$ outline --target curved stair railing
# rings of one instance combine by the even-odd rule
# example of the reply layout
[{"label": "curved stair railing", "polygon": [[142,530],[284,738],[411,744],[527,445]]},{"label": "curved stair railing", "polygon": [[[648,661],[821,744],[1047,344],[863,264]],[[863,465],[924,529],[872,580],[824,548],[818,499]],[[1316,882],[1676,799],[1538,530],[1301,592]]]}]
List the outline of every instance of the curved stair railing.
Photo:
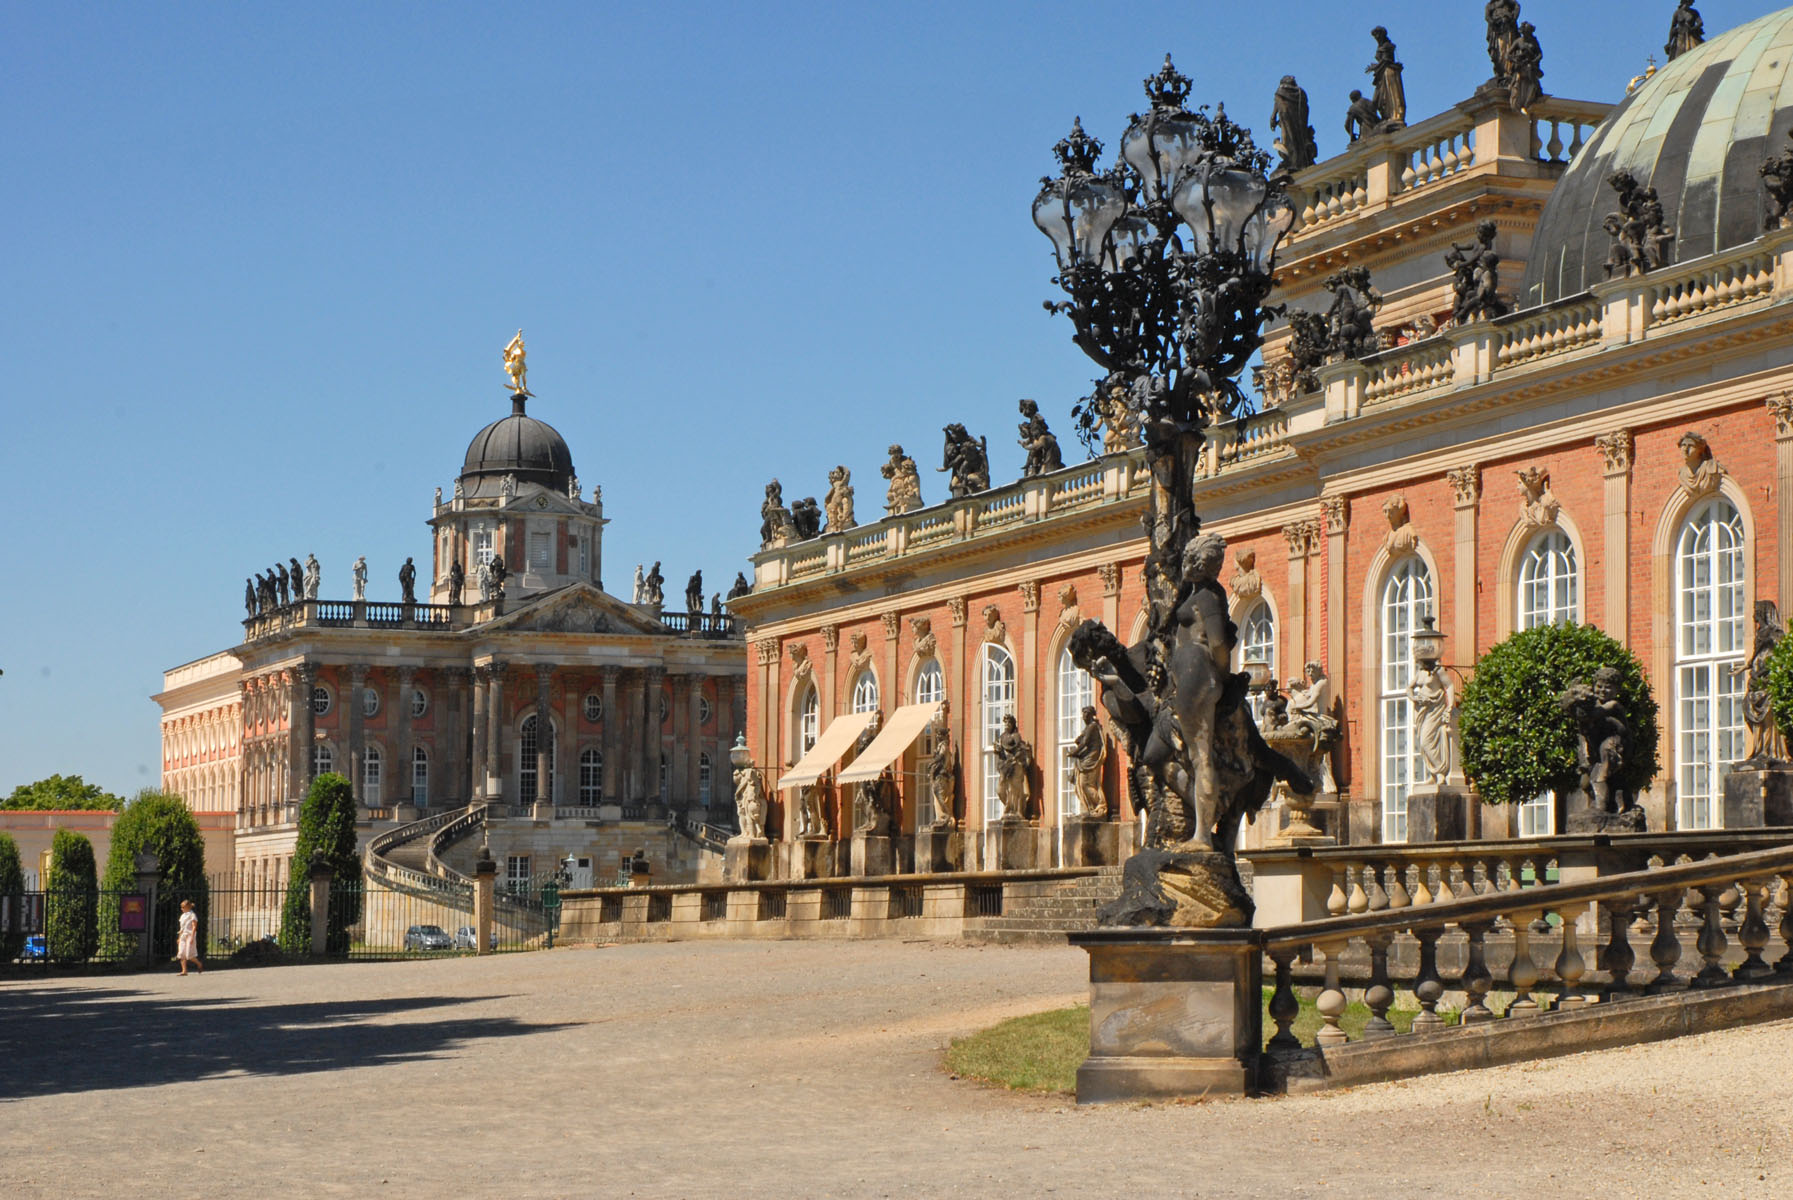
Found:
[{"label": "curved stair railing", "polygon": [[735,836],[734,830],[704,822],[691,815],[688,810],[680,810],[672,823],[672,829],[705,849],[720,855],[725,853],[729,839]]},{"label": "curved stair railing", "polygon": [[468,883],[472,881],[446,864],[441,856],[452,846],[483,827],[488,814],[488,806],[484,804],[471,804],[431,831],[425,860],[429,869],[435,875]]}]

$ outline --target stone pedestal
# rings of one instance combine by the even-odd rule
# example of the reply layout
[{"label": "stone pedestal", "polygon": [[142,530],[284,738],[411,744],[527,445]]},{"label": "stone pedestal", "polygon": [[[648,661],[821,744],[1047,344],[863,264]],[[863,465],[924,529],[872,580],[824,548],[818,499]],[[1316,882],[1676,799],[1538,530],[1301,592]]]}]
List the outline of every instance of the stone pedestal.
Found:
[{"label": "stone pedestal", "polygon": [[744,835],[738,835],[727,842],[724,853],[723,881],[729,883],[745,883],[770,879],[772,875],[772,854],[769,840],[762,838],[749,838]]},{"label": "stone pedestal", "polygon": [[1793,825],[1793,765],[1747,766],[1740,764],[1731,769],[1724,781],[1723,804],[1723,828],[1730,829],[1769,827]]},{"label": "stone pedestal", "polygon": [[1106,819],[1081,815],[1074,815],[1066,818],[1059,832],[1062,865],[1069,867],[1095,867],[1120,865],[1124,853],[1120,827],[1117,823]]},{"label": "stone pedestal", "polygon": [[1021,871],[1037,870],[1041,865],[1040,830],[1020,818],[1005,818],[987,824],[985,830],[986,862],[990,869]]},{"label": "stone pedestal", "polygon": [[552,820],[554,816],[554,810],[552,805],[538,801],[532,804],[530,812],[530,820],[537,822],[547,822]]},{"label": "stone pedestal", "polygon": [[1258,935],[1252,930],[1175,931],[1142,929],[1104,929],[1068,935],[1090,955],[1091,1053],[1076,1073],[1079,1104],[1247,1092],[1254,1084],[1262,1040],[1262,974]]},{"label": "stone pedestal", "polygon": [[1470,836],[1469,805],[1473,798],[1468,791],[1446,784],[1417,789],[1410,793],[1407,801],[1408,819],[1407,824],[1408,844],[1416,844],[1461,841]]},{"label": "stone pedestal", "polygon": [[849,873],[854,876],[882,876],[892,874],[894,870],[893,841],[887,837],[855,834],[851,839],[849,847]]},{"label": "stone pedestal", "polygon": [[793,879],[828,878],[834,876],[834,846],[831,841],[821,838],[804,838],[790,843],[789,877]]},{"label": "stone pedestal", "polygon": [[1576,792],[1567,797],[1563,826],[1565,834],[1580,835],[1645,832],[1647,828],[1646,814],[1640,806],[1616,813],[1610,813],[1595,807],[1584,793]]},{"label": "stone pedestal", "polygon": [[963,858],[963,836],[955,829],[926,827],[915,832],[914,871],[919,874],[934,874],[960,871]]}]

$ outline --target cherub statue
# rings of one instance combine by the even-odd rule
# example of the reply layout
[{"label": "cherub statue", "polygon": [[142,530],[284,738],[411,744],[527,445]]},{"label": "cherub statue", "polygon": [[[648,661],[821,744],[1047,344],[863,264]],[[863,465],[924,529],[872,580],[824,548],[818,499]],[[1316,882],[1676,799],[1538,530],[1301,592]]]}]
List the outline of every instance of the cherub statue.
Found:
[{"label": "cherub statue", "polygon": [[734,770],[735,799],[737,810],[737,823],[741,836],[754,840],[765,839],[764,821],[766,813],[766,801],[759,771],[750,761],[745,765]]},{"label": "cherub statue", "polygon": [[1372,286],[1368,268],[1357,266],[1346,268],[1326,279],[1323,286],[1334,296],[1326,316],[1329,354],[1339,358],[1358,359],[1377,351],[1374,317],[1384,301],[1381,293]]},{"label": "cherub statue", "polygon": [[888,515],[896,515],[922,507],[919,474],[913,458],[905,454],[900,444],[892,444],[889,448],[889,459],[881,469],[882,476],[890,482],[887,494],[886,510]]},{"label": "cherub statue", "polygon": [[526,376],[527,372],[525,344],[520,328],[505,348],[503,354],[504,369],[509,378],[512,391],[514,395],[533,396],[527,387]]},{"label": "cherub statue", "polygon": [[1026,452],[1023,477],[1031,477],[1062,469],[1064,465],[1059,445],[1040,413],[1036,401],[1022,398],[1019,402],[1019,411],[1025,419],[1019,426],[1019,443]]},{"label": "cherub statue", "polygon": [[1492,318],[1504,315],[1510,308],[1498,296],[1500,259],[1493,249],[1498,227],[1488,219],[1478,224],[1476,241],[1469,244],[1455,244],[1445,256],[1446,265],[1453,271],[1454,319],[1459,326],[1479,318]]},{"label": "cherub statue", "polygon": [[835,533],[854,528],[856,524],[854,512],[854,491],[850,482],[851,477],[849,469],[843,465],[837,465],[828,475],[830,486],[824,500],[828,533]]},{"label": "cherub statue", "polygon": [[795,537],[791,514],[783,504],[781,484],[774,478],[765,488],[765,497],[762,503],[761,547],[765,549],[783,540],[789,540]]},{"label": "cherub statue", "polygon": [[[1778,155],[1767,158],[1759,168],[1769,203],[1766,227],[1769,231],[1779,228],[1793,227],[1793,147]],[[1793,138],[1793,130],[1789,130],[1789,138]]]},{"label": "cherub statue", "polygon": [[1635,800],[1616,787],[1614,778],[1629,759],[1633,748],[1633,734],[1628,714],[1618,698],[1621,675],[1614,667],[1603,667],[1595,672],[1592,685],[1577,679],[1558,698],[1559,707],[1576,722],[1579,735],[1578,762],[1582,773],[1581,787],[1597,811],[1615,813],[1636,808]]},{"label": "cherub statue", "polygon": [[812,496],[797,501],[791,506],[790,519],[796,540],[808,540],[820,535],[822,516],[817,500]]}]

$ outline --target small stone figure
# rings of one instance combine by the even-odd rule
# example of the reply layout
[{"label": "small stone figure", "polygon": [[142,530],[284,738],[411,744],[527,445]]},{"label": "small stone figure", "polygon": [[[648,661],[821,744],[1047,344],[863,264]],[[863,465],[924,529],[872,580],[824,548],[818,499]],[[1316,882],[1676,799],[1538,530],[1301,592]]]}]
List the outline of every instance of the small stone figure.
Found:
[{"label": "small stone figure", "polygon": [[826,528],[829,533],[837,533],[856,527],[854,511],[854,490],[851,485],[849,468],[838,464],[828,475],[830,487],[825,497]]},{"label": "small stone figure", "polygon": [[514,472],[506,475],[501,479],[500,492],[501,499],[507,501],[515,498],[517,491],[517,478]]},{"label": "small stone figure", "polygon": [[660,608],[664,602],[664,578],[661,572],[661,563],[656,559],[644,580],[643,595],[643,603],[651,607]]},{"label": "small stone figure", "polygon": [[448,577],[448,605],[457,606],[461,605],[466,576],[465,568],[458,558],[452,562]]},{"label": "small stone figure", "polygon": [[1606,217],[1602,226],[1614,241],[1604,268],[1607,277],[1629,277],[1634,274],[1642,274],[1663,265],[1666,260],[1664,247],[1675,238],[1674,231],[1666,227],[1663,210],[1655,188],[1643,188],[1628,171],[1621,170],[1610,176],[1608,183],[1618,195],[1620,210]]},{"label": "small stone figure", "polygon": [[[1759,168],[1769,205],[1765,229],[1771,231],[1780,228],[1793,227],[1793,147],[1778,155],[1767,158]],[[1789,130],[1789,138],[1793,140],[1793,130]]]},{"label": "small stone figure", "polygon": [[1441,663],[1424,663],[1415,661],[1414,676],[1407,690],[1411,705],[1415,742],[1427,776],[1432,781],[1440,784],[1461,773],[1454,691],[1449,675]]},{"label": "small stone figure", "polygon": [[292,601],[296,603],[304,600],[303,569],[296,556],[289,559],[289,568],[288,573],[290,584]]},{"label": "small stone figure", "polygon": [[790,513],[783,504],[781,484],[774,478],[766,487],[762,505],[761,548],[765,549],[791,539],[794,535]]},{"label": "small stone figure", "polygon": [[761,840],[765,838],[766,800],[758,769],[749,761],[747,765],[737,768],[734,773],[735,800],[737,808],[737,823],[741,835],[751,840]]},{"label": "small stone figure", "polygon": [[752,586],[746,579],[743,572],[738,572],[736,579],[728,594],[729,601],[751,594]]},{"label": "small stone figure", "polygon": [[1098,411],[1103,427],[1103,453],[1114,453],[1134,448],[1141,444],[1139,416],[1128,401],[1129,393],[1125,386],[1104,383],[1101,387]]},{"label": "small stone figure", "polygon": [[1345,127],[1349,140],[1354,143],[1363,137],[1376,131],[1380,118],[1378,110],[1374,101],[1365,97],[1360,90],[1353,89],[1350,93],[1345,123]]},{"label": "small stone figure", "polygon": [[353,598],[356,602],[365,600],[365,596],[367,576],[367,568],[365,556],[358,556],[352,568],[353,590]]},{"label": "small stone figure", "polygon": [[274,581],[277,598],[276,602],[279,607],[285,607],[289,602],[289,595],[290,583],[285,566],[277,562],[269,575]]},{"label": "small stone figure", "polygon": [[955,423],[944,427],[945,441],[942,472],[951,472],[949,491],[952,499],[960,499],[987,490],[990,485],[986,440],[970,435],[963,424]]},{"label": "small stone figure", "polygon": [[819,781],[801,789],[797,836],[801,838],[827,840],[830,835],[825,805],[823,784]]},{"label": "small stone figure", "polygon": [[1559,707],[1576,722],[1579,735],[1578,761],[1581,771],[1581,787],[1597,812],[1616,813],[1637,808],[1634,799],[1615,787],[1614,778],[1631,756],[1634,738],[1628,716],[1618,697],[1621,675],[1614,667],[1604,667],[1595,672],[1592,685],[1577,679],[1558,698]]},{"label": "small stone figure", "polygon": [[257,597],[254,581],[246,578],[245,585],[245,601],[246,615],[251,618],[257,614]]},{"label": "small stone figure", "polygon": [[925,768],[934,814],[932,825],[936,829],[952,829],[956,824],[954,797],[957,766],[957,751],[949,730],[943,708],[932,727],[933,751],[927,760]]},{"label": "small stone figure", "polygon": [[1556,525],[1561,505],[1551,492],[1549,471],[1539,467],[1534,467],[1515,472],[1522,495],[1522,517],[1531,525],[1543,527]]},{"label": "small stone figure", "polygon": [[1541,97],[1541,78],[1544,73],[1541,66],[1542,50],[1536,35],[1535,26],[1530,22],[1522,22],[1519,28],[1519,36],[1509,56],[1507,81],[1511,106],[1519,112],[1528,113]]},{"label": "small stone figure", "polygon": [[304,577],[304,591],[306,600],[315,600],[319,598],[319,592],[321,584],[321,569],[318,561],[313,554],[308,554],[305,564]]},{"label": "small stone figure", "polygon": [[1506,85],[1510,74],[1508,65],[1513,47],[1519,39],[1520,0],[1488,0],[1485,9],[1487,45],[1494,79],[1498,84]]},{"label": "small stone figure", "polygon": [[1385,536],[1385,550],[1390,557],[1397,558],[1413,553],[1417,548],[1419,539],[1418,530],[1411,525],[1409,506],[1403,494],[1395,494],[1384,501],[1383,510],[1390,527],[1389,532]]},{"label": "small stone figure", "polygon": [[490,603],[495,597],[495,587],[491,570],[489,563],[481,563],[477,566],[476,577],[482,603]]},{"label": "small stone figure", "polygon": [[1236,599],[1244,599],[1262,595],[1262,580],[1255,568],[1256,558],[1256,551],[1250,548],[1243,548],[1235,553],[1236,570],[1230,581],[1230,590]]},{"label": "small stone figure", "polygon": [[576,474],[571,474],[569,478],[567,495],[571,499],[578,502],[581,498],[581,486],[578,478]]},{"label": "small stone figure", "polygon": [[1019,401],[1019,410],[1025,419],[1019,426],[1019,443],[1026,452],[1023,477],[1032,477],[1062,469],[1064,465],[1059,444],[1039,412],[1037,403],[1029,398]]},{"label": "small stone figure", "polygon": [[1772,711],[1772,698],[1768,688],[1768,671],[1770,658],[1783,636],[1783,627],[1774,601],[1758,600],[1755,606],[1755,629],[1753,649],[1747,662],[1732,669],[1738,674],[1746,676],[1743,717],[1748,736],[1744,763],[1765,766],[1785,766],[1789,747]]},{"label": "small stone figure", "polygon": [[1315,369],[1324,364],[1331,344],[1326,315],[1290,309],[1288,317],[1290,331],[1289,348],[1289,362],[1291,370],[1291,389],[1294,394],[1307,394],[1319,388]]},{"label": "small stone figure", "polygon": [[1385,131],[1405,126],[1406,104],[1404,90],[1402,65],[1396,58],[1396,48],[1385,27],[1377,26],[1371,32],[1377,44],[1373,62],[1364,70],[1374,78],[1374,100],[1379,128]]},{"label": "small stone figure", "polygon": [[1359,359],[1375,352],[1378,348],[1373,323],[1375,315],[1383,303],[1383,297],[1371,284],[1368,268],[1358,266],[1347,268],[1327,278],[1323,285],[1334,297],[1326,317],[1328,353],[1335,358]]},{"label": "small stone figure", "polygon": [[645,578],[644,567],[642,563],[638,563],[634,571],[632,597],[632,603],[639,604],[644,603],[645,587]]},{"label": "small stone figure", "polygon": [[1691,0],[1681,0],[1671,19],[1671,27],[1665,50],[1668,62],[1704,43],[1703,19]]},{"label": "small stone figure", "polygon": [[722,595],[719,591],[712,593],[710,608],[711,615],[716,616],[720,616],[723,612],[722,599]]},{"label": "small stone figure", "polygon": [[886,510],[888,515],[896,515],[922,507],[919,473],[913,458],[906,455],[900,443],[889,446],[889,460],[881,469],[882,476],[890,481],[887,496]]},{"label": "small stone figure", "polygon": [[494,555],[490,562],[489,567],[492,584],[492,594],[495,599],[503,599],[505,595],[505,582],[508,577],[509,572],[504,559],[501,555]]},{"label": "small stone figure", "polygon": [[1287,174],[1298,172],[1317,162],[1317,145],[1314,132],[1309,122],[1309,98],[1292,75],[1285,75],[1278,86],[1270,124],[1271,130],[1280,132],[1275,144],[1281,159],[1279,169]]},{"label": "small stone figure", "polygon": [[1101,818],[1107,816],[1107,802],[1102,790],[1102,773],[1107,754],[1107,740],[1097,718],[1097,711],[1092,705],[1082,708],[1083,725],[1076,738],[1063,752],[1073,761],[1075,789],[1084,817]]},{"label": "small stone figure", "polygon": [[266,613],[272,606],[271,585],[260,572],[256,572],[253,578],[253,585],[256,601],[256,613]]},{"label": "small stone figure", "polygon": [[453,500],[457,502],[464,500],[464,486],[462,480],[458,479],[454,482],[453,493]]},{"label": "small stone figure", "polygon": [[703,610],[703,593],[704,589],[701,569],[695,571],[688,581],[685,595],[687,611],[692,614],[701,614]]},{"label": "small stone figure", "polygon": [[1476,242],[1468,244],[1453,244],[1445,256],[1446,265],[1452,270],[1455,300],[1453,317],[1456,323],[1462,325],[1479,318],[1490,319],[1504,315],[1511,309],[1498,295],[1500,258],[1493,248],[1498,229],[1492,220],[1478,224]]},{"label": "small stone figure", "polygon": [[1304,668],[1304,678],[1290,679],[1284,724],[1309,736],[1316,752],[1325,748],[1338,732],[1339,722],[1331,713],[1330,682],[1320,661],[1309,661]]},{"label": "small stone figure", "polygon": [[[854,835],[880,837],[889,835],[890,815],[887,788],[888,772],[877,779],[862,781],[856,785],[854,803],[855,810]],[[861,733],[855,743],[856,754],[863,754],[873,741],[879,729],[879,721],[876,714]]]},{"label": "small stone figure", "polygon": [[397,575],[401,586],[401,602],[408,605],[415,604],[415,582],[416,572],[413,560],[409,555]]},{"label": "small stone figure", "polygon": [[998,796],[1003,807],[1002,821],[1026,820],[1033,764],[1033,748],[1019,733],[1016,720],[1012,715],[1003,717],[1002,728],[994,747],[998,776]]},{"label": "small stone figure", "polygon": [[[1266,681],[1258,704],[1260,729],[1266,735],[1287,727],[1288,721],[1287,711],[1289,702],[1287,693],[1280,691],[1273,676]],[[1298,684],[1299,680],[1292,678],[1289,682],[1291,689]]]},{"label": "small stone figure", "polygon": [[801,541],[812,539],[820,535],[822,520],[822,514],[816,498],[812,496],[796,501],[790,508],[790,521],[795,540]]}]

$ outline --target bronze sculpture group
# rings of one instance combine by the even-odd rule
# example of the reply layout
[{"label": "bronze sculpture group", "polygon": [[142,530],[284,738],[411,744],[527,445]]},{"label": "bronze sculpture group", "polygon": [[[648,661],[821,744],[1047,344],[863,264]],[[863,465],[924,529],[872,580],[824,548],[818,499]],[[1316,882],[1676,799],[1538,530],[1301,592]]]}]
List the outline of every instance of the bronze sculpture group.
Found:
[{"label": "bronze sculpture group", "polygon": [[986,441],[969,434],[964,424],[954,423],[944,427],[943,466],[937,469],[941,472],[950,472],[949,493],[953,499],[960,499],[990,489],[990,477]]},{"label": "bronze sculpture group", "polygon": [[1485,10],[1488,52],[1493,69],[1495,83],[1507,89],[1511,108],[1526,113],[1541,98],[1542,52],[1534,24],[1520,21],[1520,5],[1518,0],[1488,0]]},{"label": "bronze sculpture group", "polygon": [[1452,248],[1444,258],[1453,275],[1454,306],[1453,319],[1460,325],[1479,319],[1489,319],[1505,315],[1511,308],[1499,295],[1499,256],[1493,248],[1498,229],[1493,221],[1485,220],[1478,225],[1476,242],[1466,244],[1452,243]]},{"label": "bronze sculpture group", "polygon": [[1639,810],[1635,798],[1619,786],[1618,777],[1635,748],[1631,719],[1619,697],[1621,674],[1613,667],[1603,667],[1595,672],[1591,682],[1576,679],[1558,697],[1559,708],[1575,722],[1578,735],[1578,766],[1581,772],[1580,787],[1595,814],[1617,815]]},{"label": "bronze sculpture group", "polygon": [[1666,226],[1663,206],[1654,187],[1644,187],[1629,171],[1621,170],[1609,176],[1608,183],[1618,197],[1619,210],[1604,218],[1603,227],[1613,240],[1605,266],[1605,276],[1623,278],[1646,273],[1663,265],[1667,257],[1666,248],[1675,238],[1674,230]]}]

